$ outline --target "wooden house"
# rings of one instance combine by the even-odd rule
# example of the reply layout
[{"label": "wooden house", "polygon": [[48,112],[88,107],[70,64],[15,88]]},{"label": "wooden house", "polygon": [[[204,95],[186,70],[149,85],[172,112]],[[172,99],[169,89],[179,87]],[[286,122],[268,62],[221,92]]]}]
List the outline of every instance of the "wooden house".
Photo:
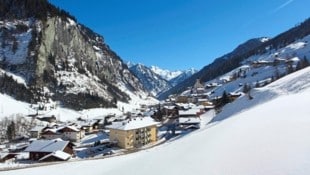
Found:
[{"label": "wooden house", "polygon": [[25,152],[29,152],[29,159],[32,160],[38,161],[42,158],[55,152],[60,151],[70,155],[73,155],[73,144],[72,144],[68,141],[64,141],[60,139],[56,139],[54,140],[36,140],[31,143],[25,150]]},{"label": "wooden house", "polygon": [[85,135],[85,131],[82,129],[78,129],[77,127],[73,126],[66,126],[59,128],[57,131],[62,134],[61,138],[65,140],[68,140],[73,142],[77,142],[81,140]]}]

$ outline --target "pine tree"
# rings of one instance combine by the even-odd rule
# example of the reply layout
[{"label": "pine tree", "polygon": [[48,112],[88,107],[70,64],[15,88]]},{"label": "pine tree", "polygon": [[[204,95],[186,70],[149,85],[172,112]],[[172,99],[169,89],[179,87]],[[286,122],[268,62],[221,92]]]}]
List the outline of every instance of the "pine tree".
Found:
[{"label": "pine tree", "polygon": [[221,103],[224,105],[230,102],[230,100],[226,92],[227,91],[224,91],[221,99]]},{"label": "pine tree", "polygon": [[301,63],[301,67],[304,68],[309,66],[310,65],[308,60],[306,56],[305,55]]},{"label": "pine tree", "polygon": [[15,124],[13,120],[10,125],[7,126],[7,132],[6,130],[7,134],[7,137],[9,141],[13,140],[14,139],[16,135],[15,130]]}]

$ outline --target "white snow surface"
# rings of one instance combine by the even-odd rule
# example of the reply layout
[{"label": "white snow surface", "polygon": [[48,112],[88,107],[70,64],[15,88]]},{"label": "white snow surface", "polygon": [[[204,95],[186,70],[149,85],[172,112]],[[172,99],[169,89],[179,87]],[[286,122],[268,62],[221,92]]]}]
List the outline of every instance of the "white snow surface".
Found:
[{"label": "white snow surface", "polygon": [[[281,79],[263,88],[258,89],[253,100],[246,100],[246,98],[239,98],[235,102],[230,104],[231,108],[225,107],[222,112],[229,110],[236,114],[227,117],[224,119],[213,122],[199,130],[178,139],[150,149],[127,155],[99,160],[94,160],[75,162],[71,162],[49,166],[2,172],[3,175],[14,175],[67,174],[83,175],[92,172],[93,175],[99,175],[106,174],[113,175],[126,174],[143,175],[147,174],[152,175],[164,174],[177,175],[189,175],[193,174],[200,175],[210,174],[215,175],[228,175],[232,174],[245,175],[249,174],[254,175],[269,174],[276,175],[280,174],[301,175],[306,175],[310,174],[310,139],[309,135],[310,131],[310,109],[306,107],[310,104],[310,68],[306,68]],[[239,110],[248,106],[247,102],[252,103],[252,107],[243,111]]]},{"label": "white snow surface", "polygon": [[34,114],[35,112],[34,110],[30,108],[28,103],[18,101],[7,95],[3,94],[0,93],[0,119],[7,116],[7,117],[12,115],[13,114],[22,114],[26,115],[30,114]]},{"label": "white snow surface", "polygon": [[180,75],[181,73],[182,75],[182,71],[171,71],[159,68],[160,67],[154,66],[152,66],[150,67],[152,71],[159,75],[163,78],[169,81],[170,80]]}]

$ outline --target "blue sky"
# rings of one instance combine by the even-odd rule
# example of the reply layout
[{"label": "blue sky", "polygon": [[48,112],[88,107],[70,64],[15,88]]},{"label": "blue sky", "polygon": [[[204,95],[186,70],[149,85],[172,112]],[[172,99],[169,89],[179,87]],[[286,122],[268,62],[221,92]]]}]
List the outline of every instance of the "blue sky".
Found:
[{"label": "blue sky", "polygon": [[285,31],[303,21],[310,16],[310,0],[219,0],[215,1],[207,0],[48,0],[53,4],[67,11],[71,14],[76,17],[79,22],[87,26],[104,37],[106,42],[123,60],[130,61],[137,63],[142,63],[148,66],[154,65],[171,70],[187,69],[192,67],[198,69],[210,63],[216,58],[225,54],[233,50],[238,45],[247,40],[252,38],[264,36],[273,37],[280,33]]}]

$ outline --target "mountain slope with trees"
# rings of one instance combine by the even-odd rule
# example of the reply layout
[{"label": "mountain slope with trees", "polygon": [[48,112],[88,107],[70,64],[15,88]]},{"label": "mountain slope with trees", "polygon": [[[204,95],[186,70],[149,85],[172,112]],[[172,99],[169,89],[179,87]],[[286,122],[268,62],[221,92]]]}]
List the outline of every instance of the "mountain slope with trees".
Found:
[{"label": "mountain slope with trees", "polygon": [[225,74],[242,65],[242,62],[248,58],[255,55],[261,55],[265,53],[269,52],[274,49],[278,49],[283,47],[287,45],[310,34],[310,19],[308,19],[303,22],[287,31],[282,33],[275,37],[268,40],[266,40],[263,38],[259,38],[250,40],[239,46],[232,52],[214,60],[215,61],[206,66],[199,71],[190,78],[184,81],[168,91],[161,94],[159,96],[160,99],[166,99],[169,95],[174,94],[178,94],[184,91],[187,87],[191,86],[195,83],[196,79],[200,79],[202,82],[206,82],[216,78],[221,75]]},{"label": "mountain slope with trees", "polygon": [[[90,29],[83,25],[78,23],[75,18],[65,11],[55,7],[46,0],[0,0],[0,70],[0,92],[10,95],[17,99],[31,103],[54,101],[60,101],[63,106],[76,109],[100,107],[115,107],[118,101],[127,102],[131,99],[127,92],[138,95],[146,95],[143,87],[138,78],[132,74],[119,56],[104,42],[104,38]],[[18,82],[16,79],[22,79],[23,83]]]}]

